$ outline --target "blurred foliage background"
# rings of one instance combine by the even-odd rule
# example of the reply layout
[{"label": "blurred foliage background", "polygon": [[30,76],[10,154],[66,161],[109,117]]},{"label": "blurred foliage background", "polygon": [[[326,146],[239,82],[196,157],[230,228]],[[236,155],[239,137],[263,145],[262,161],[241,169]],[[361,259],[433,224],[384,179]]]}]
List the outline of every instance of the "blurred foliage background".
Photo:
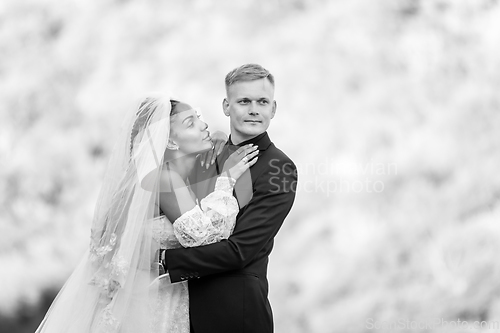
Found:
[{"label": "blurred foliage background", "polygon": [[[103,173],[124,113],[129,112],[143,92],[150,90],[172,90],[176,97],[200,108],[211,129],[230,130],[220,107],[224,94],[224,76],[229,70],[246,62],[260,63],[276,76],[278,111],[269,130],[272,140],[297,163],[300,178],[295,205],[278,236],[270,265],[270,299],[273,306],[276,332],[367,332],[376,330],[370,323],[386,324],[401,321],[459,320],[492,322],[500,319],[500,223],[500,178],[497,174],[500,161],[500,6],[498,0],[183,0],[100,0],[1,0],[0,13],[0,332],[34,332],[53,298],[78,261],[88,243],[89,229]],[[449,325],[447,332],[487,332],[487,328],[467,330]],[[394,327],[392,331],[419,332],[415,327]],[[425,332],[442,332],[444,327],[436,325]]]}]

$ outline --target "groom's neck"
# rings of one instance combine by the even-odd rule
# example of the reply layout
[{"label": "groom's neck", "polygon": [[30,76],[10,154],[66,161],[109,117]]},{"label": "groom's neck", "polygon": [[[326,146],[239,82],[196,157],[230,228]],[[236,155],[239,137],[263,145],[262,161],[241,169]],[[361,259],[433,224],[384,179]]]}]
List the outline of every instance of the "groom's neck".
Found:
[{"label": "groom's neck", "polygon": [[232,145],[238,145],[246,141],[248,141],[262,134],[263,133],[255,134],[257,135],[247,136],[236,135],[232,133],[231,134],[229,140]]}]

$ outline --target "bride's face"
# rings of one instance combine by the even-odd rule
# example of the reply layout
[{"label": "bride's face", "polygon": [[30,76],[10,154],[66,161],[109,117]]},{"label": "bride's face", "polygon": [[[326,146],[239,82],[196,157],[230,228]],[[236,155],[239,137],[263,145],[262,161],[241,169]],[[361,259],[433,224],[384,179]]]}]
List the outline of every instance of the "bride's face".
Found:
[{"label": "bride's face", "polygon": [[190,106],[184,103],[180,103],[175,106],[176,110],[175,114],[171,118],[170,140],[174,142],[178,146],[180,151],[186,154],[190,154],[202,152],[211,149],[213,144],[211,140],[209,131],[207,130],[208,125],[200,119],[199,114]]}]

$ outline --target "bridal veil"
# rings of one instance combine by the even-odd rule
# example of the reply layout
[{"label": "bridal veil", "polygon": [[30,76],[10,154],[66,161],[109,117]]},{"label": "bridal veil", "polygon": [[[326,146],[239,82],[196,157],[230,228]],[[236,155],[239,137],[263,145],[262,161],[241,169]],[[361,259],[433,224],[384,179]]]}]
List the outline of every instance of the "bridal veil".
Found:
[{"label": "bridal veil", "polygon": [[158,295],[157,284],[150,284],[153,278],[159,275],[158,254],[159,245],[152,236],[153,220],[160,215],[157,203],[159,193],[158,182],[169,137],[171,105],[169,97],[163,94],[149,94],[131,114],[127,115],[116,146],[112,152],[96,207],[92,224],[90,246],[83,258],[54,301],[36,333],[56,333],[147,332],[150,328],[153,312],[150,308]]}]

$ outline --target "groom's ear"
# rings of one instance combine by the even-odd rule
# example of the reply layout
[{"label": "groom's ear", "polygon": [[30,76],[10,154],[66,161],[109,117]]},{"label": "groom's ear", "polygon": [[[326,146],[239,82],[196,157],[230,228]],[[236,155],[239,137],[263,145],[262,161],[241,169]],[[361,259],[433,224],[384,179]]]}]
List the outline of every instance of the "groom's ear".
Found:
[{"label": "groom's ear", "polygon": [[229,103],[227,99],[228,98],[224,98],[222,103],[223,111],[226,116],[229,116]]},{"label": "groom's ear", "polygon": [[271,116],[271,119],[273,119],[275,115],[277,107],[277,103],[274,99],[273,104]]}]

